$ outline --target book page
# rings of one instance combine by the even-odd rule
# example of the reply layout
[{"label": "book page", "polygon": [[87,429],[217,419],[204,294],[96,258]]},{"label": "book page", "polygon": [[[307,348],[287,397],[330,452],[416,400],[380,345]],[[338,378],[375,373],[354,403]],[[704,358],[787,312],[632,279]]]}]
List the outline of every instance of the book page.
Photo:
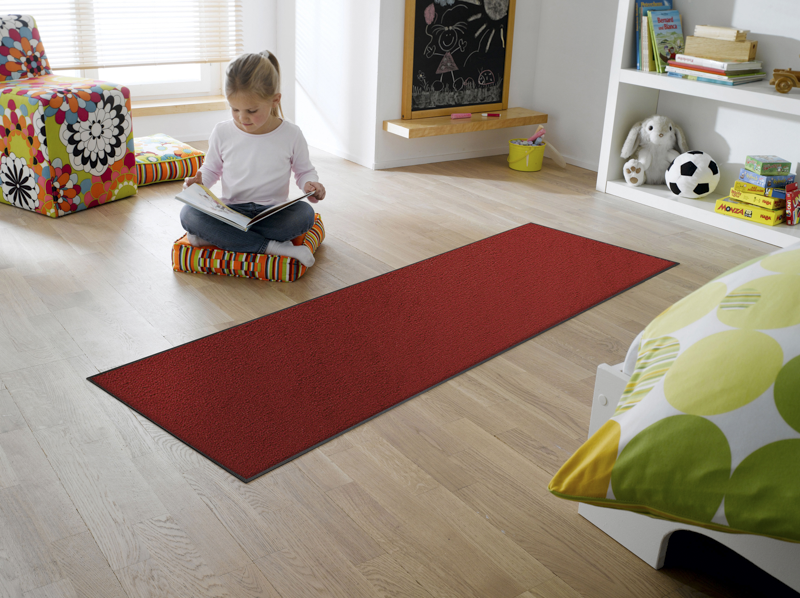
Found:
[{"label": "book page", "polygon": [[233,210],[227,206],[220,200],[208,189],[204,186],[200,184],[195,184],[183,190],[175,198],[211,216],[245,230],[250,222],[248,217]]},{"label": "book page", "polygon": [[316,191],[312,191],[292,200],[288,200],[283,203],[268,207],[250,220],[250,226],[263,219],[295,203],[312,195]]}]

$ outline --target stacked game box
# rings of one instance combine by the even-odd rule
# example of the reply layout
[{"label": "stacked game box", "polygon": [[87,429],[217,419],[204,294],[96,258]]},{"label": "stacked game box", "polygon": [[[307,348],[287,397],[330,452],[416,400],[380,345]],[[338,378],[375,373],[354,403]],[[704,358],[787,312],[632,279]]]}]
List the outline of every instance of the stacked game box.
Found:
[{"label": "stacked game box", "polygon": [[789,172],[791,163],[777,156],[747,155],[745,168],[741,168],[738,180],[730,190],[729,196],[718,200],[715,205],[715,212],[774,226],[787,220],[787,185],[794,185],[795,175]]},{"label": "stacked game box", "polygon": [[791,163],[777,156],[771,156],[756,155],[754,156],[747,156],[746,160],[745,169],[758,175],[765,175],[769,176],[780,175],[788,175],[791,167]]},{"label": "stacked game box", "polygon": [[800,190],[795,182],[786,186],[785,191],[786,199],[785,197],[786,206],[785,204],[786,223],[790,225],[796,225],[800,220]]}]

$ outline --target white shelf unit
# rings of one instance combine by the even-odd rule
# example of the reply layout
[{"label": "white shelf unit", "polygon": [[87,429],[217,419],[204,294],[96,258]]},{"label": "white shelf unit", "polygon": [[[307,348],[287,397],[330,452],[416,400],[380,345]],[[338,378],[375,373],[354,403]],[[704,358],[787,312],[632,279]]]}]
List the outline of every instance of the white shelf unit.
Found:
[{"label": "white shelf unit", "polygon": [[663,91],[793,116],[800,116],[800,93],[779,94],[766,80],[759,82],[733,87],[681,79],[662,74],[639,71],[630,67],[635,64],[634,0],[620,0],[617,19],[596,189],[604,192],[781,247],[800,241],[800,226],[778,225],[774,227],[714,213],[714,201],[728,193],[717,193],[700,200],[694,200],[675,197],[662,185],[629,186],[621,175],[625,160],[620,157],[621,149],[632,124],[658,112],[659,92]]}]

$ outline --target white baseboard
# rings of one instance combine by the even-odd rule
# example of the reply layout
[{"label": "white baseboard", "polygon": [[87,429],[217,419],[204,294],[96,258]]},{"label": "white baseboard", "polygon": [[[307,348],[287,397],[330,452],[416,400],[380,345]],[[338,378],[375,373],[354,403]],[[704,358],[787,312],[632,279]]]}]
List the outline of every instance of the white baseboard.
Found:
[{"label": "white baseboard", "polygon": [[564,156],[565,161],[569,164],[588,170],[595,172],[597,172],[599,165],[599,161],[586,161]]},{"label": "white baseboard", "polygon": [[[372,164],[372,169],[375,170],[439,162],[508,154],[508,145],[501,147],[492,148],[447,154],[424,156],[379,162]],[[568,164],[596,172],[598,168],[598,163],[579,160],[566,156],[563,157]]]},{"label": "white baseboard", "polygon": [[337,148],[322,147],[321,145],[317,144],[315,145],[311,145],[308,147],[319,150],[344,159],[373,170],[375,169],[371,159],[364,158]]},{"label": "white baseboard", "polygon": [[451,161],[482,157],[506,154],[508,153],[508,144],[503,145],[505,146],[492,148],[485,148],[478,150],[474,150],[449,154],[443,154],[424,156],[417,156],[410,158],[383,161],[374,163],[371,167],[375,170],[440,162],[447,161]]},{"label": "white baseboard", "polygon": [[[508,144],[501,147],[488,148],[448,154],[440,154],[397,159],[378,162],[371,162],[363,157],[357,156],[338,149],[318,147],[316,148],[373,170],[377,170],[416,165],[475,158],[508,154]],[[579,160],[564,155],[565,161],[569,164],[595,172],[598,168],[598,163]]]}]

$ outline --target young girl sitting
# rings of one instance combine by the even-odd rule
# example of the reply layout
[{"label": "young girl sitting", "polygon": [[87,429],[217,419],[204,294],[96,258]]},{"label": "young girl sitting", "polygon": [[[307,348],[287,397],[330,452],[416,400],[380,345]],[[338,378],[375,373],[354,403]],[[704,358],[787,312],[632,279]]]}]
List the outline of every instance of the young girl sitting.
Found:
[{"label": "young girl sitting", "polygon": [[[231,208],[251,218],[266,207],[287,201],[290,184],[290,172],[294,172],[296,183],[305,193],[314,192],[308,199],[313,203],[325,198],[325,191],[309,158],[308,146],[300,129],[295,125],[282,119],[279,64],[274,55],[266,51],[259,54],[247,53],[234,60],[226,70],[225,92],[232,112],[232,119],[217,124],[212,131],[204,163],[196,175],[185,180],[184,187],[197,183],[210,187],[220,180],[222,187],[221,199]],[[306,245],[294,245],[291,240],[301,236],[313,226],[315,219],[314,209],[307,203],[300,201],[261,221],[245,232],[185,205],[181,212],[181,224],[188,234],[188,241],[194,246],[213,245],[228,251],[270,254],[295,258],[309,268],[316,260]]]}]

